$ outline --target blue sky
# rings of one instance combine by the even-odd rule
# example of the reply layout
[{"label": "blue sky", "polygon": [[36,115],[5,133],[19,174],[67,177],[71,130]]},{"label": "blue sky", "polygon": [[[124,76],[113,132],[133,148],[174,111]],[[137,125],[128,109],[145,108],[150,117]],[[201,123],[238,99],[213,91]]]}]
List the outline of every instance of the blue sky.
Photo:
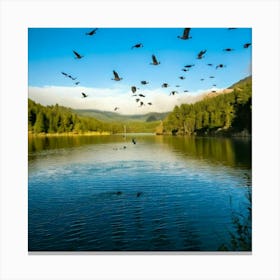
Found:
[{"label": "blue sky", "polygon": [[[140,113],[138,105],[132,97],[131,86],[137,86],[139,93],[146,94],[145,102],[152,102],[153,106],[143,106],[140,112],[170,110],[172,106],[189,100],[203,92],[222,89],[251,74],[251,45],[248,49],[243,48],[244,43],[252,42],[252,28],[239,28],[231,30],[227,28],[191,28],[189,40],[182,40],[176,37],[182,34],[184,28],[106,28],[92,27],[88,28],[28,28],[28,67],[29,97],[45,105],[58,104],[75,108],[111,110],[116,106],[120,107],[119,113]],[[116,70],[123,79],[119,81],[113,81],[113,70]],[[154,53],[161,64],[156,66],[150,65]],[[95,28],[99,28],[94,36],[88,36],[84,34]],[[81,59],[74,59],[73,49],[85,57]],[[203,59],[197,59],[197,54],[202,50],[207,50]],[[78,78],[74,81],[62,75],[61,71]],[[187,72],[181,70],[188,64],[196,65]],[[145,47],[130,49],[136,43],[142,43]],[[225,68],[214,69],[217,64],[226,64]],[[81,98],[81,92],[86,92],[89,96],[85,99]],[[172,90],[178,91],[175,97],[169,95]],[[148,85],[141,85],[140,80],[149,81]],[[160,87],[165,82],[171,86],[167,88]],[[233,48],[231,52],[222,51],[226,48]],[[179,79],[179,76],[185,76],[184,80]],[[213,63],[211,68],[207,63]],[[75,86],[76,81],[81,83]],[[210,79],[210,75],[216,77]]]}]

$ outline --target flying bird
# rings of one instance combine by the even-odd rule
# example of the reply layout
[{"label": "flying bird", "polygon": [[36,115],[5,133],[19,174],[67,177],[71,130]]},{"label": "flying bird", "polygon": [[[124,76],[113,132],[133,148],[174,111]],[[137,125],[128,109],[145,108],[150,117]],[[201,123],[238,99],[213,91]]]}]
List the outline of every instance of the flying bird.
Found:
[{"label": "flying bird", "polygon": [[191,28],[184,28],[183,35],[181,36],[177,36],[177,38],[179,38],[183,40],[186,40],[191,38],[193,38],[189,36],[189,33]]},{"label": "flying bird", "polygon": [[152,105],[152,103],[150,102],[147,103],[148,105]]},{"label": "flying bird", "polygon": [[235,50],[231,48],[226,48],[222,50],[228,52]]},{"label": "flying bird", "polygon": [[197,56],[197,59],[202,59],[204,54],[205,54],[207,50],[203,50],[199,52]]},{"label": "flying bird", "polygon": [[160,63],[156,58],[155,54],[154,56],[153,54],[152,57],[153,62],[149,64],[154,65],[159,65]]},{"label": "flying bird", "polygon": [[163,88],[167,88],[169,86],[168,83],[163,83],[162,86]]},{"label": "flying bird", "polygon": [[115,107],[114,110],[115,111],[119,109],[119,107]]},{"label": "flying bird", "polygon": [[220,68],[224,68],[226,66],[223,64],[218,64],[216,67],[216,69]]},{"label": "flying bird", "polygon": [[142,85],[146,85],[150,82],[145,81],[141,81],[141,82]]},{"label": "flying bird", "polygon": [[183,67],[182,71],[186,72],[190,70],[188,69],[184,69]]},{"label": "flying bird", "polygon": [[76,57],[74,58],[78,59],[81,59],[83,56],[78,53],[77,52],[73,50],[73,54],[74,53]]},{"label": "flying bird", "polygon": [[114,78],[111,80],[119,81],[123,79],[119,77],[118,73],[114,70],[113,69]]},{"label": "flying bird", "polygon": [[143,47],[143,44],[141,43],[137,43],[139,44],[135,44],[135,45],[131,47],[131,49],[135,48],[139,48]]},{"label": "flying bird", "polygon": [[144,102],[140,101],[140,106],[139,107],[143,106],[144,104]]},{"label": "flying bird", "polygon": [[176,87],[180,87],[180,85],[176,85]]},{"label": "flying bird", "polygon": [[228,30],[232,30],[237,28],[228,28]]},{"label": "flying bird", "polygon": [[204,78],[201,78],[200,81],[204,81]]},{"label": "flying bird", "polygon": [[96,28],[91,31],[85,34],[91,36],[95,34],[98,29],[99,28]]},{"label": "flying bird", "polygon": [[209,78],[216,78],[213,76],[209,76]]},{"label": "flying bird", "polygon": [[64,72],[61,72],[63,75],[68,77],[68,74]]},{"label": "flying bird", "polygon": [[190,92],[188,90],[184,90],[184,92]]},{"label": "flying bird", "polygon": [[177,91],[171,91],[170,95],[174,95],[178,93]]},{"label": "flying bird", "polygon": [[136,140],[133,138],[132,139],[132,143],[135,144],[136,144]]},{"label": "flying bird", "polygon": [[190,68],[194,66],[194,64],[190,64],[192,65],[186,65],[183,67],[187,68]]},{"label": "flying bird", "polygon": [[141,100],[138,98],[137,97],[136,102],[139,102]]},{"label": "flying bird", "polygon": [[83,98],[85,98],[89,96],[83,92],[81,93]]},{"label": "flying bird", "polygon": [[131,89],[132,93],[135,93],[137,89],[135,86],[132,86]]},{"label": "flying bird", "polygon": [[178,78],[182,80],[186,78],[184,76],[180,76],[180,77]]},{"label": "flying bird", "polygon": [[249,48],[247,47],[251,46],[251,43],[246,43],[242,46],[245,48]]},{"label": "flying bird", "polygon": [[140,94],[137,96],[144,97],[146,96],[142,94]]},{"label": "flying bird", "polygon": [[213,66],[213,64],[211,63],[206,64],[209,66]]},{"label": "flying bird", "polygon": [[77,85],[81,82],[75,82],[75,85]]}]

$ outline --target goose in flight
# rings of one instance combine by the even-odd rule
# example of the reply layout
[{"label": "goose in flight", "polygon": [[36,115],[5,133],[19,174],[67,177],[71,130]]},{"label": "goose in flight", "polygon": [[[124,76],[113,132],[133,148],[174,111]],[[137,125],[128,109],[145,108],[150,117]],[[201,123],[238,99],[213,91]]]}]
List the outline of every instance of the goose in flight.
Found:
[{"label": "goose in flight", "polygon": [[85,98],[89,96],[83,92],[81,93],[83,98]]},{"label": "goose in flight", "polygon": [[226,48],[222,50],[228,52],[235,50],[231,48]]},{"label": "goose in flight", "polygon": [[153,62],[149,64],[154,65],[159,65],[160,63],[156,58],[155,54],[154,56],[153,54],[152,57]]},{"label": "goose in flight", "polygon": [[191,38],[193,38],[189,36],[189,33],[191,28],[184,28],[183,35],[181,36],[177,36],[177,38],[179,38],[183,40],[186,40]]},{"label": "goose in flight", "polygon": [[146,85],[150,82],[145,81],[141,81],[141,82],[142,85]]},{"label": "goose in flight", "polygon": [[145,95],[141,94],[138,95],[141,97],[145,97]]},{"label": "goose in flight", "polygon": [[246,43],[242,46],[245,48],[249,48],[247,47],[251,46],[251,43]]},{"label": "goose in flight", "polygon": [[194,66],[194,64],[190,64],[192,65],[186,65],[183,67],[187,68],[190,68]]},{"label": "goose in flight", "polygon": [[98,29],[99,28],[96,28],[91,31],[87,33],[84,34],[91,36],[95,34]]},{"label": "goose in flight", "polygon": [[203,50],[199,52],[197,56],[197,59],[202,59],[204,54],[205,54],[207,50]]},{"label": "goose in flight", "polygon": [[113,69],[114,78],[111,80],[119,81],[123,79],[119,77],[118,73],[114,70]]},{"label": "goose in flight", "polygon": [[177,91],[171,91],[170,95],[174,95],[178,93]]},{"label": "goose in flight", "polygon": [[75,53],[75,58],[77,59],[81,59],[83,56],[78,53],[77,52],[73,50],[74,55]]},{"label": "goose in flight", "polygon": [[137,89],[135,86],[132,86],[131,89],[132,93],[135,93]]},{"label": "goose in flight", "polygon": [[221,68],[227,67],[223,64],[218,64],[216,67],[216,69]]},{"label": "goose in flight", "polygon": [[120,108],[118,107],[116,107],[115,106],[114,111],[116,111]]},{"label": "goose in flight", "polygon": [[162,86],[163,88],[167,88],[169,86],[168,83],[163,83]]},{"label": "goose in flight", "polygon": [[143,47],[143,44],[141,43],[137,43],[139,44],[135,44],[135,45],[131,47],[131,49],[135,48],[139,48]]}]

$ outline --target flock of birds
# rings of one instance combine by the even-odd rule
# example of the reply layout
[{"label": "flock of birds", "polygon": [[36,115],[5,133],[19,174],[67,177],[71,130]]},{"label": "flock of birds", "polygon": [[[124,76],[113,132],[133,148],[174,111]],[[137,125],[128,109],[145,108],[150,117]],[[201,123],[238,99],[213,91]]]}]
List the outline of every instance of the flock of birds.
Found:
[{"label": "flock of birds", "polygon": [[[137,93],[138,88],[135,85],[131,86],[132,97],[136,97],[135,100],[139,105],[140,108],[146,104],[150,106],[152,105],[152,102],[144,102],[145,95],[141,93]],[[191,28],[184,28],[182,35],[176,37],[182,40],[188,40],[193,38],[190,35]],[[152,54],[150,65],[156,66],[160,65],[160,61],[157,59],[156,55]],[[64,72],[61,72],[64,76],[73,80],[75,85],[79,85],[81,83],[77,81],[77,77],[71,77],[73,76]],[[123,78],[119,76],[119,74],[113,69],[113,76],[112,80],[118,82],[122,80]],[[196,59],[200,60],[204,58],[207,52],[206,48],[197,54]],[[187,72],[195,66],[195,64],[188,64],[183,67],[182,71]],[[74,58],[77,59],[81,59],[85,56],[77,52],[78,51],[73,50]],[[144,47],[143,43],[137,43],[131,47],[131,50],[136,49],[142,48]],[[96,28],[84,34],[88,36],[92,36],[96,34],[98,28]],[[220,63],[215,66],[216,70],[220,68],[225,68],[227,65]],[[247,49],[251,46],[251,42],[243,43],[243,48]],[[161,86],[163,88],[167,88],[171,86],[167,82],[163,82]],[[169,95],[172,96],[178,94],[178,90],[172,90]],[[222,50],[225,52],[231,52],[235,50],[232,48],[226,48]],[[86,98],[89,96],[85,92],[81,92],[82,98]],[[141,80],[141,85],[146,85],[150,83],[145,80]],[[114,112],[120,109],[118,106],[114,107]],[[179,79],[184,80],[186,76],[179,76]],[[211,62],[206,64],[210,67],[214,66]],[[213,79],[216,77],[211,75],[209,78]],[[228,30],[232,30],[237,28],[228,28]],[[211,86],[215,87],[218,85],[214,84]],[[204,81],[204,77],[199,80]],[[181,85],[176,85],[177,89]],[[188,92],[188,90],[184,90],[184,92]],[[216,92],[214,89],[212,92]]]}]

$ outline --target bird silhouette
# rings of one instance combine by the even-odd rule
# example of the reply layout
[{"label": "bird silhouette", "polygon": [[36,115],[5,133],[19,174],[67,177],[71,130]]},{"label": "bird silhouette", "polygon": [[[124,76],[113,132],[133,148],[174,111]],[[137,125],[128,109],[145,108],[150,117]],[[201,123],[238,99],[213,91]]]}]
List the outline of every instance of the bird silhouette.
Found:
[{"label": "bird silhouette", "polygon": [[152,103],[150,102],[147,103],[148,105],[152,105]]},{"label": "bird silhouette", "polygon": [[135,48],[139,48],[144,47],[142,43],[137,43],[139,44],[135,44],[135,45],[131,47],[131,49]]},{"label": "bird silhouette", "polygon": [[180,85],[176,85],[176,87],[180,87]]},{"label": "bird silhouette", "polygon": [[83,92],[81,93],[83,98],[85,98],[89,96]]},{"label": "bird silhouette", "polygon": [[133,138],[132,139],[132,143],[135,144],[136,144],[136,140]]},{"label": "bird silhouette", "polygon": [[190,68],[196,65],[192,64],[190,65],[186,65],[183,67],[187,68]]},{"label": "bird silhouette", "polygon": [[200,81],[204,81],[204,78],[201,78]]},{"label": "bird silhouette", "polygon": [[162,86],[163,88],[167,88],[169,86],[168,83],[163,83]]},{"label": "bird silhouette", "polygon": [[204,54],[205,54],[207,50],[203,50],[199,52],[197,56],[197,59],[202,59]]},{"label": "bird silhouette", "polygon": [[221,68],[227,67],[223,64],[218,64],[216,67],[216,69]]},{"label": "bird silhouette", "polygon": [[87,33],[84,34],[91,36],[95,34],[98,29],[99,28],[96,28],[91,31]]},{"label": "bird silhouette", "polygon": [[180,76],[180,77],[178,78],[182,80],[186,78],[184,76]]},{"label": "bird silhouette", "polygon": [[60,72],[65,76],[68,77],[68,74],[64,72]]},{"label": "bird silhouette", "polygon": [[137,97],[136,102],[139,102],[141,100],[138,98]]},{"label": "bird silhouette", "polygon": [[211,91],[212,93],[216,93],[216,91],[214,90]]},{"label": "bird silhouette", "polygon": [[76,85],[80,84],[80,82],[75,82],[75,86]]},{"label": "bird silhouette", "polygon": [[170,95],[174,95],[178,93],[177,91],[172,91],[171,90]]},{"label": "bird silhouette", "polygon": [[143,85],[146,85],[150,83],[148,82],[143,80],[144,81],[141,81],[142,86]]},{"label": "bird silhouette", "polygon": [[216,77],[212,76],[209,76],[210,79],[211,77],[211,79]]},{"label": "bird silhouette", "polygon": [[114,70],[113,69],[114,78],[111,80],[119,81],[123,79],[119,77],[118,73]]},{"label": "bird silhouette", "polygon": [[235,28],[228,28],[228,30],[233,30],[237,28]]},{"label": "bird silhouette", "polygon": [[140,94],[137,96],[144,97],[146,96],[142,94]]},{"label": "bird silhouette", "polygon": [[211,85],[214,87],[216,87],[216,84]]},{"label": "bird silhouette", "polygon": [[242,46],[245,48],[249,48],[247,47],[251,46],[251,43],[246,43]]},{"label": "bird silhouette", "polygon": [[139,107],[143,106],[144,104],[145,106],[144,102],[140,101],[140,106]]},{"label": "bird silhouette", "polygon": [[231,48],[226,48],[222,50],[228,52],[235,50]]},{"label": "bird silhouette", "polygon": [[118,107],[116,107],[115,106],[114,111],[116,111],[120,108]]},{"label": "bird silhouette", "polygon": [[190,30],[192,28],[184,28],[183,35],[181,36],[177,36],[177,38],[179,38],[183,40],[187,40],[191,38],[193,38],[189,36]]},{"label": "bird silhouette", "polygon": [[75,53],[75,58],[77,59],[81,59],[83,56],[78,53],[77,52],[73,50],[74,55]]},{"label": "bird silhouette", "polygon": [[181,70],[185,72],[189,71],[189,69],[182,68],[184,69]]},{"label": "bird silhouette", "polygon": [[152,55],[152,60],[153,62],[149,64],[154,65],[159,65],[160,63],[156,58],[156,56],[154,55]]},{"label": "bird silhouette", "polygon": [[209,66],[213,66],[213,64],[211,63],[206,64]]},{"label": "bird silhouette", "polygon": [[135,93],[137,89],[135,86],[132,86],[131,89],[132,93]]},{"label": "bird silhouette", "polygon": [[188,90],[184,90],[184,92],[190,92]]}]

